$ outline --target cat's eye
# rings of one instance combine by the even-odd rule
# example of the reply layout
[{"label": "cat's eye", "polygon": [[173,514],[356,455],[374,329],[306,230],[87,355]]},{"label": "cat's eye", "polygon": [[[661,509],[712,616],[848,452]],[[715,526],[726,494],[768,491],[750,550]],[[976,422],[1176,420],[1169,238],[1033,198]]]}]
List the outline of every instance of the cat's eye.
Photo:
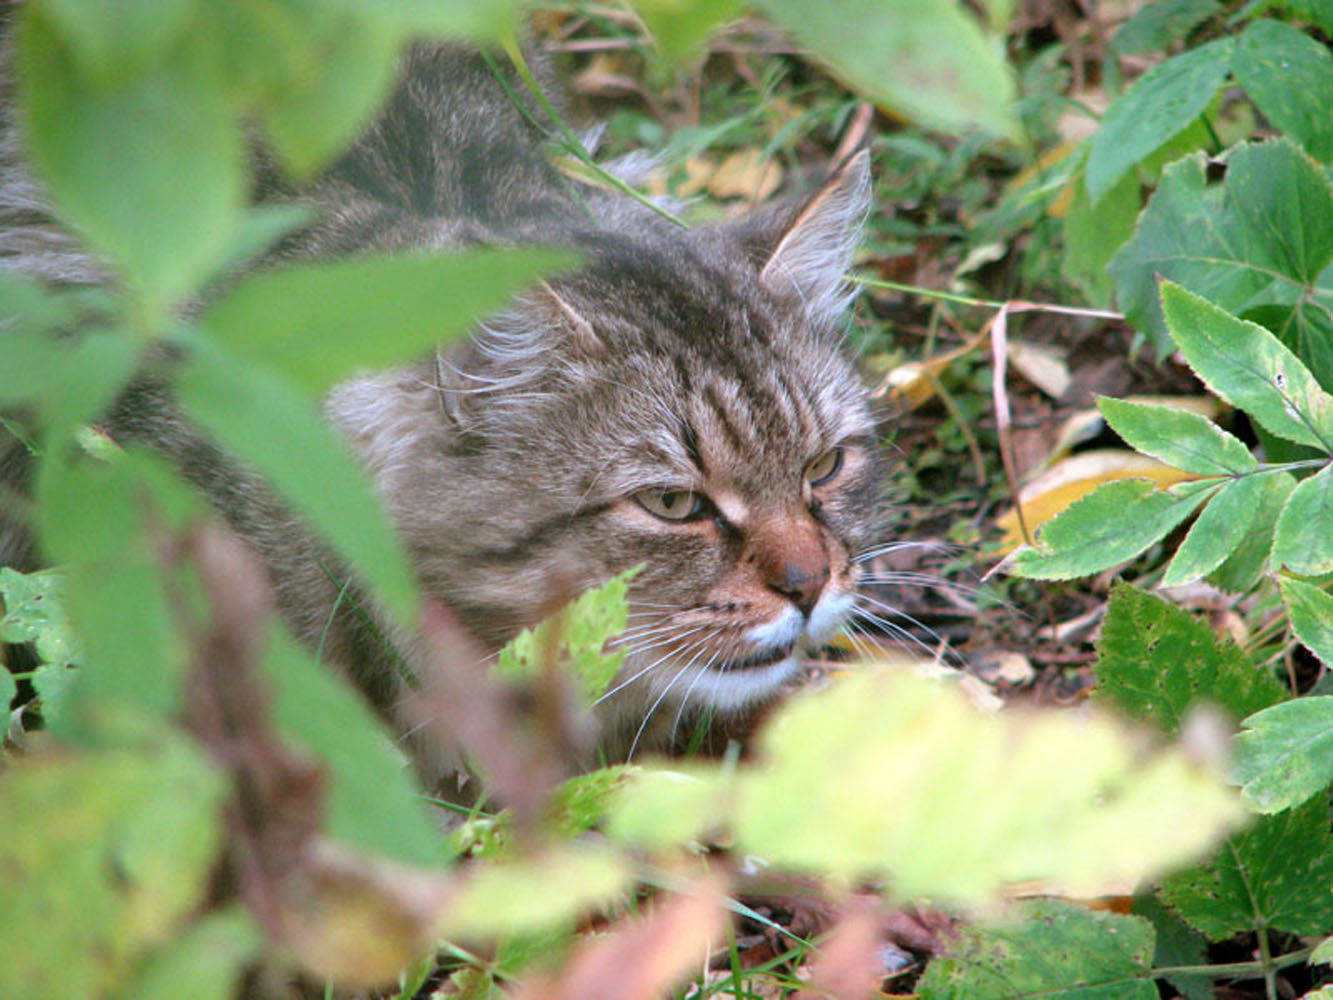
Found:
[{"label": "cat's eye", "polygon": [[633,494],[633,499],[652,514],[670,521],[684,521],[699,514],[703,510],[704,502],[700,496],[692,491],[678,490],[647,489]]},{"label": "cat's eye", "polygon": [[838,446],[827,451],[810,463],[805,469],[805,479],[812,486],[817,486],[827,482],[833,478],[840,469],[843,461],[843,449]]}]

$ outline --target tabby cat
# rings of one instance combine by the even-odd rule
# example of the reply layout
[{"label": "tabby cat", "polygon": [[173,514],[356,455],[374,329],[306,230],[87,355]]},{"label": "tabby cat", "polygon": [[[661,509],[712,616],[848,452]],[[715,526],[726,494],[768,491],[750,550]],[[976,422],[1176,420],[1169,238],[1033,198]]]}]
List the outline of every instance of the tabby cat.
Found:
[{"label": "tabby cat", "polygon": [[[309,188],[292,191],[260,164],[260,197],[313,206],[317,221],[279,246],[264,265],[367,252],[533,244],[577,248],[587,261],[581,270],[542,282],[480,325],[468,342],[401,368],[348,379],[328,395],[325,412],[361,456],[406,546],[424,592],[445,602],[477,637],[494,648],[542,617],[557,599],[642,563],[632,585],[624,667],[600,707],[612,751],[666,735],[703,709],[732,712],[770,698],[797,672],[800,652],[831,637],[851,610],[860,553],[874,528],[877,486],[874,430],[865,394],[846,356],[841,330],[848,294],[842,279],[869,203],[868,156],[856,153],[810,196],[769,206],[738,220],[686,231],[629,198],[568,181],[542,155],[542,132],[516,108],[477,53],[451,45],[410,50],[397,89],[377,121],[345,157]],[[114,438],[146,442],[170,456],[262,556],[273,577],[281,610],[298,635],[348,670],[390,716],[401,695],[393,650],[343,603],[311,537],[251,473],[223,456],[174,411],[166,385],[146,376],[118,401],[105,426]],[[0,195],[0,264],[57,282],[95,280],[99,270],[44,215],[6,134],[7,180]],[[6,564],[31,565],[31,552],[14,523],[0,529]],[[6,461],[11,482],[23,460],[13,446]]]}]

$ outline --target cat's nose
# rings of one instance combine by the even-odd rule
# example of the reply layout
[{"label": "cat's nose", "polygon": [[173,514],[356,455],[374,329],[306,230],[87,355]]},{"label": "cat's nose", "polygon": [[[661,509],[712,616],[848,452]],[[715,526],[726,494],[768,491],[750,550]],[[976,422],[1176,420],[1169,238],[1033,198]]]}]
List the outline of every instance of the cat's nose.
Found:
[{"label": "cat's nose", "polygon": [[800,611],[808,618],[830,577],[829,566],[825,563],[815,566],[808,566],[789,562],[784,564],[780,578],[769,580],[769,587],[791,600]]}]

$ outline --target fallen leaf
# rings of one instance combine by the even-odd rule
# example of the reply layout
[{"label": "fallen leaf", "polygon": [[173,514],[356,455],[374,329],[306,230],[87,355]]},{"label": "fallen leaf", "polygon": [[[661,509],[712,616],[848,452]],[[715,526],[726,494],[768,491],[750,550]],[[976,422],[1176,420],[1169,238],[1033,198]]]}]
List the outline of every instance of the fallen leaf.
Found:
[{"label": "fallen leaf", "polygon": [[783,175],[781,167],[773,158],[764,156],[759,149],[753,148],[728,155],[713,173],[707,184],[708,193],[718,199],[741,198],[755,202],[764,200],[779,187]]}]

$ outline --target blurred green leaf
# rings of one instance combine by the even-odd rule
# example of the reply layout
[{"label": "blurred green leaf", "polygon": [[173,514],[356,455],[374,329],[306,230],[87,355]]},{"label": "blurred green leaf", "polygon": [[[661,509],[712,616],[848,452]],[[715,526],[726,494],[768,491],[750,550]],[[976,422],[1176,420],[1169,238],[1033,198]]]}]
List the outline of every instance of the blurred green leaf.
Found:
[{"label": "blurred green leaf", "polygon": [[1276,521],[1271,561],[1274,569],[1286,568],[1293,573],[1304,576],[1319,576],[1333,572],[1333,466],[1326,466],[1317,473],[1299,482]]},{"label": "blurred green leaf", "polygon": [[40,7],[67,42],[77,59],[81,70],[103,81],[141,69],[145,62],[163,53],[182,32],[195,12],[199,0],[102,0],[90,3],[85,0],[32,0],[31,5]]},{"label": "blurred green leaf", "polygon": [[668,64],[679,64],[693,58],[716,28],[739,15],[745,6],[742,0],[632,0],[632,5],[652,35],[662,57]]},{"label": "blurred green leaf", "polygon": [[1302,361],[1263,326],[1237,319],[1206,299],[1166,280],[1161,285],[1162,308],[1171,336],[1193,370],[1213,393],[1245,412],[1274,435],[1330,453],[1333,449],[1333,396],[1323,390]]},{"label": "blurred green leaf", "polygon": [[325,832],[350,845],[411,864],[436,866],[444,859],[440,836],[432,822],[406,758],[395,748],[392,737],[358,694],[333,672],[315,663],[282,629],[270,629],[262,663],[272,692],[274,721],[277,727],[324,761],[329,778]]},{"label": "blurred green leaf", "polygon": [[219,811],[226,787],[198,750],[159,731],[152,744],[131,748],[104,747],[89,753],[59,752],[30,758],[0,774],[0,814],[7,818],[4,838],[0,840],[0,867],[6,874],[5,904],[0,907],[0,996],[91,1000],[106,996],[144,952],[178,932],[177,922],[202,901],[219,847]]},{"label": "blurred green leaf", "polygon": [[1203,476],[1227,476],[1250,472],[1258,468],[1258,463],[1241,441],[1201,415],[1172,407],[1101,397],[1097,401],[1098,408],[1114,431],[1133,448],[1176,468]]},{"label": "blurred green leaf", "polygon": [[1235,146],[1225,157],[1226,177],[1220,185],[1209,180],[1208,157],[1195,154],[1168,167],[1140,219],[1133,239],[1118,251],[1109,268],[1121,307],[1130,323],[1149,336],[1160,357],[1174,349],[1159,305],[1159,276],[1182,285],[1228,311],[1260,318],[1321,378],[1333,381],[1333,326],[1326,303],[1333,294],[1333,188],[1321,168],[1294,144],[1283,140]]},{"label": "blurred green leaf", "polygon": [[511,295],[543,274],[575,266],[578,257],[561,251],[480,249],[457,254],[374,256],[293,266],[249,277],[205,314],[200,323],[243,357],[269,367],[305,389],[320,391],[357,369],[405,361],[466,330],[473,322],[504,304]]},{"label": "blurred green leaf", "polygon": [[1301,935],[1324,935],[1333,924],[1333,838],[1329,834],[1327,802],[1320,796],[1295,809],[1268,816],[1260,816],[1246,832],[1230,836],[1208,864],[1164,878],[1159,892],[1164,902],[1210,939],[1219,940],[1259,928]]},{"label": "blurred green leaf", "polygon": [[1035,546],[1024,546],[1015,551],[1005,565],[1013,575],[1037,579],[1069,579],[1108,569],[1137,555],[1164,536],[1205,502],[1218,485],[1209,481],[1182,484],[1175,492],[1157,489],[1151,481],[1140,479],[1121,479],[1104,484],[1078,500],[1041,527]]},{"label": "blurred green leaf", "polygon": [[282,497],[309,521],[319,535],[345,559],[355,574],[374,587],[375,596],[405,628],[415,624],[416,602],[414,581],[396,536],[368,486],[364,472],[341,439],[319,418],[315,403],[281,378],[257,366],[244,364],[196,330],[184,338],[192,356],[176,382],[181,401],[191,417],[226,450],[256,468]]},{"label": "blurred green leaf", "polygon": [[1190,528],[1163,575],[1162,586],[1173,587],[1194,581],[1216,570],[1241,546],[1253,524],[1255,513],[1261,509],[1273,474],[1249,474],[1225,484],[1209,501]]},{"label": "blurred green leaf", "polygon": [[1226,78],[1235,42],[1224,37],[1168,58],[1142,75],[1109,106],[1091,143],[1086,170],[1087,197],[1095,204],[1133,167],[1182,130],[1203,113]]},{"label": "blurred green leaf", "polygon": [[48,184],[60,215],[82,233],[91,246],[115,262],[140,301],[144,321],[152,325],[161,321],[172,304],[189,293],[217,264],[220,251],[238,222],[245,188],[244,154],[237,124],[201,41],[174,47],[167,56],[129,77],[98,86],[83,76],[38,5],[25,6],[17,48],[22,103],[31,158]]},{"label": "blurred green leaf", "polygon": [[1297,141],[1317,160],[1326,161],[1333,157],[1333,124],[1327,111],[1333,104],[1333,56],[1325,46],[1289,24],[1270,19],[1262,19],[1250,23],[1239,37],[1231,67],[1237,81],[1269,121]]},{"label": "blurred green leaf", "polygon": [[329,6],[392,27],[404,34],[423,34],[438,37],[469,38],[479,41],[497,38],[513,30],[517,18],[518,0],[392,0],[328,0]]},{"label": "blurred green leaf", "polygon": [[0,710],[8,725],[8,711],[11,704],[17,695],[18,688],[13,676],[6,668],[0,671]]},{"label": "blurred green leaf", "polygon": [[247,911],[234,908],[204,917],[156,952],[143,965],[131,986],[120,996],[121,1000],[228,1000],[234,997],[240,976],[259,956],[263,941],[261,930]]},{"label": "blurred green leaf", "polygon": [[651,850],[689,844],[723,822],[729,813],[732,787],[725,775],[714,766],[679,761],[668,767],[646,768],[630,776],[613,799],[606,828],[608,835],[615,839]]},{"label": "blurred green leaf", "polygon": [[1219,0],[1155,0],[1138,8],[1130,19],[1120,26],[1112,37],[1111,46],[1117,53],[1130,54],[1156,52],[1165,49],[1174,41],[1184,37],[1205,20],[1223,12],[1223,7]]},{"label": "blurred green leaf", "polygon": [[54,731],[62,731],[63,716],[71,688],[81,675],[81,671],[62,664],[54,663],[41,664],[34,672],[31,681],[40,703],[43,722]]},{"label": "blurred green leaf", "polygon": [[1106,269],[1115,251],[1131,237],[1141,207],[1138,178],[1135,172],[1129,172],[1094,204],[1087,196],[1084,174],[1080,171],[1073,182],[1069,206],[1065,218],[1064,234],[1065,254],[1061,272],[1080,286],[1091,300],[1104,306],[1110,304],[1112,284]]},{"label": "blurred green leaf", "polygon": [[[1243,720],[1244,730],[1235,737],[1233,778],[1243,786],[1243,793],[1260,813],[1273,813],[1299,805],[1333,783],[1333,696],[1305,696],[1267,708]],[[1325,600],[1324,613],[1333,612],[1333,599],[1320,591]]]},{"label": "blurred green leaf", "polygon": [[1037,995],[1055,1000],[1156,1000],[1159,994],[1150,974],[1155,939],[1152,925],[1140,917],[1095,911],[1061,900],[1041,900],[1024,904],[1007,926],[965,926],[943,954],[932,960],[917,989],[921,1000],[1008,1000]]},{"label": "blurred green leaf", "polygon": [[1204,703],[1216,705],[1237,721],[1284,699],[1283,688],[1267,672],[1256,670],[1236,644],[1218,639],[1207,623],[1163,600],[1121,582],[1114,585],[1097,647],[1095,703],[1110,703],[1132,718],[1149,720],[1170,735],[1179,730],[1191,707]]},{"label": "blurred green leaf", "polygon": [[760,7],[867,97],[927,127],[953,133],[980,128],[999,136],[1014,137],[1018,132],[1013,105],[1017,89],[1000,46],[991,43],[976,20],[959,5],[928,0],[898,0],[890,4],[869,0],[852,0],[837,4],[812,4],[796,0],[762,0]]}]

